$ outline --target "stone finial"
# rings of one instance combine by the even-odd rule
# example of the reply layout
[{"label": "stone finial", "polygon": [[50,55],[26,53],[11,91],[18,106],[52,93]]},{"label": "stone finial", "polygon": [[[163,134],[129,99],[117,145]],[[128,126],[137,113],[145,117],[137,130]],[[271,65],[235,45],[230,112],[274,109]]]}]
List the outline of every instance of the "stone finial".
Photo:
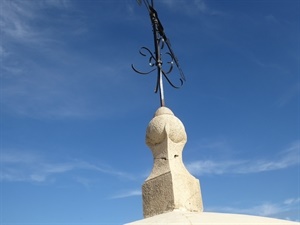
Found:
[{"label": "stone finial", "polygon": [[156,112],[154,117],[150,122],[147,128],[146,135],[146,143],[152,151],[154,160],[154,165],[151,173],[142,186],[143,204],[143,210],[145,218],[171,211],[175,209],[183,210],[193,212],[203,212],[203,207],[199,180],[192,176],[185,167],[182,160],[182,152],[187,139],[187,137],[184,126],[180,120],[175,116],[171,110],[165,107],[160,107]]}]

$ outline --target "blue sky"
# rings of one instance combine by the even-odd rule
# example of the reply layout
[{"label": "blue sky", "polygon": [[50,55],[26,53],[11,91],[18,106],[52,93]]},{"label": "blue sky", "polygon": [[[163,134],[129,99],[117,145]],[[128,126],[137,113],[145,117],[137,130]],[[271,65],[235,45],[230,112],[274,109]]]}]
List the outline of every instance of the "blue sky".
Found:
[{"label": "blue sky", "polygon": [[[153,49],[151,26],[145,6],[141,7],[133,0],[0,0],[1,46],[1,200],[0,223],[4,225],[20,224],[120,224],[142,219],[141,185],[150,173],[152,166],[152,154],[145,144],[146,127],[159,106],[159,96],[153,93],[156,80],[156,73],[145,76],[137,75],[131,68],[132,62],[139,68],[147,68],[147,58],[140,56],[138,50],[143,46]],[[300,221],[300,156],[299,99],[300,81],[299,76],[300,0],[185,0],[155,1],[155,6],[187,79],[182,89],[174,89],[165,84],[166,104],[185,125],[188,138],[183,154],[183,159],[188,170],[200,180],[205,211],[240,213]],[[175,83],[178,75],[175,70],[171,77]]]}]

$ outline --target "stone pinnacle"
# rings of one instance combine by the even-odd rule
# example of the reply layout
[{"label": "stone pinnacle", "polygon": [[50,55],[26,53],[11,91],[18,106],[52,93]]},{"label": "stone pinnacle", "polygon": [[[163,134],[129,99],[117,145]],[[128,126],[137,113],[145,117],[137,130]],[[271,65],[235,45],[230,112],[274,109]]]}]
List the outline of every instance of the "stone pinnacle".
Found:
[{"label": "stone pinnacle", "polygon": [[184,126],[180,120],[175,116],[171,110],[165,107],[160,107],[156,112],[154,117],[150,122],[147,128],[146,135],[146,143],[152,152],[154,160],[153,170],[142,186],[143,204],[143,210],[145,218],[172,211],[176,209],[193,212],[203,212],[203,207],[199,180],[192,176],[185,167],[182,160],[182,152],[187,139],[187,137]]}]

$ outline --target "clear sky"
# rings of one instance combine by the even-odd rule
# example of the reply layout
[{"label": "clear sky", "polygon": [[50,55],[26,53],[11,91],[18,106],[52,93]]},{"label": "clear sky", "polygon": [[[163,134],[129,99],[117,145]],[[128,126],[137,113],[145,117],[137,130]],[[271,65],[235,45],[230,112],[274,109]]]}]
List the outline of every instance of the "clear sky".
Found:
[{"label": "clear sky", "polygon": [[[1,56],[1,197],[0,225],[23,224],[121,224],[142,219],[142,207],[141,186],[152,169],[152,155],[145,143],[145,130],[159,105],[159,96],[153,92],[156,81],[156,72],[146,76],[136,74],[131,68],[132,62],[138,68],[148,69],[148,58],[139,55],[140,47],[145,46],[153,50],[153,38],[150,20],[145,5],[139,6],[135,0],[0,0]],[[165,83],[166,104],[185,125],[188,138],[183,154],[183,159],[188,170],[200,180],[205,211],[240,213],[300,221],[300,158],[299,99],[300,81],[299,76],[300,0],[156,0],[155,7],[186,77],[186,81],[182,89],[174,89]],[[174,82],[178,82],[178,74],[176,70],[170,76]]]}]

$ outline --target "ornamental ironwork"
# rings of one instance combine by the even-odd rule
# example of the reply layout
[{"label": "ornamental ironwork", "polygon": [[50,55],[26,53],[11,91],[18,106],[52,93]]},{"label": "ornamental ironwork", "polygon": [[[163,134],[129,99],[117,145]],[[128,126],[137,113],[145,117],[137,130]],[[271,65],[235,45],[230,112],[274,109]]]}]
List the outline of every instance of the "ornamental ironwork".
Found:
[{"label": "ornamental ironwork", "polygon": [[[138,4],[140,5],[144,4],[148,10],[152,26],[153,35],[154,41],[154,51],[152,51],[146,47],[141,47],[139,51],[140,54],[145,57],[149,57],[148,61],[150,68],[148,71],[142,71],[138,69],[132,64],[132,69],[139,74],[143,75],[147,75],[157,70],[157,80],[154,92],[156,93],[159,92],[160,98],[160,105],[165,106],[164,92],[163,85],[163,78],[174,88],[180,88],[183,84],[185,80],[185,77],[178,60],[172,49],[170,41],[167,37],[162,24],[158,17],[158,13],[154,8],[154,4],[153,0],[150,1],[146,0],[137,0]],[[171,79],[169,75],[173,71],[174,65],[177,69],[179,73],[179,80],[177,85]],[[165,62],[162,62],[164,58]]]}]

